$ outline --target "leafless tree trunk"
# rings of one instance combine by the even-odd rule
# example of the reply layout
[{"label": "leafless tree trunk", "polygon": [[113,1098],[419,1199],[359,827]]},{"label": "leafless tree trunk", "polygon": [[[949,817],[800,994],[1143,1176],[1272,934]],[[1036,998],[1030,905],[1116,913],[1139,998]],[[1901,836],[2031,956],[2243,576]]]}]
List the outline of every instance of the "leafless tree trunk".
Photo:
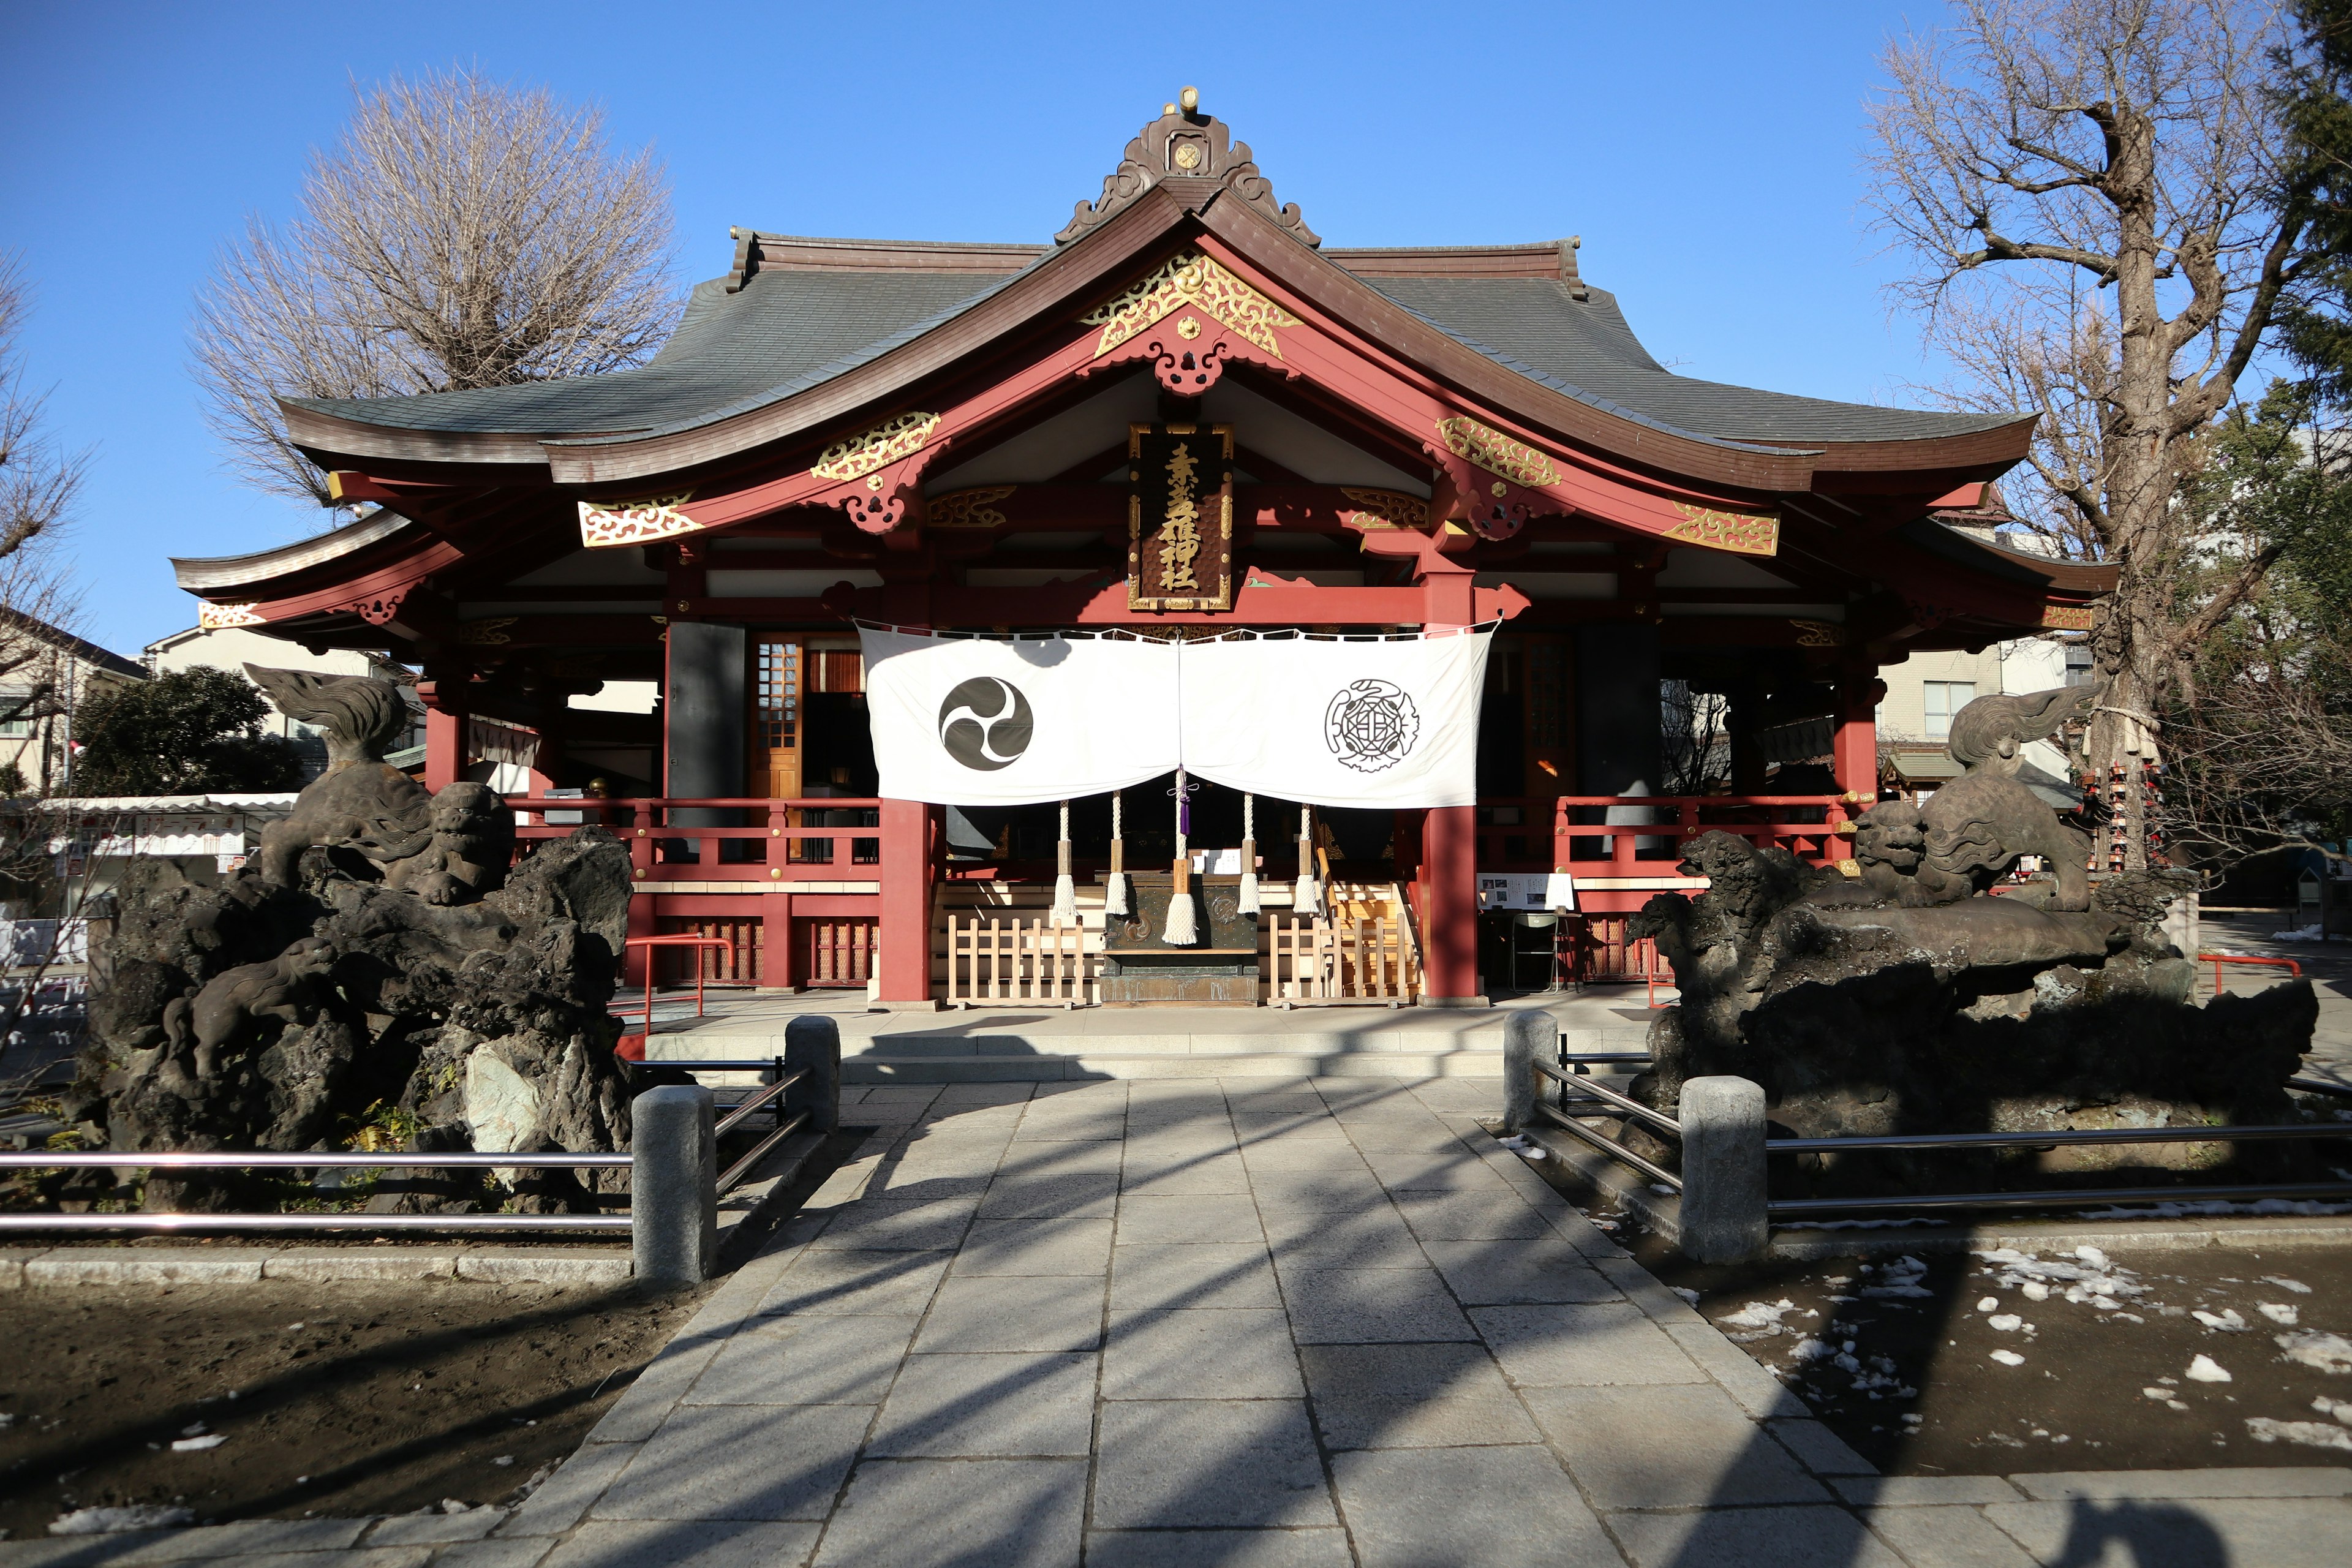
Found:
[{"label": "leafless tree trunk", "polygon": [[1874,107],[1874,203],[1879,219],[1917,262],[1899,294],[1925,311],[1930,338],[1959,364],[1968,383],[1954,397],[1965,406],[2036,409],[2042,416],[2030,463],[2042,494],[2017,497],[2029,529],[2063,554],[2116,562],[2121,577],[2092,639],[2107,693],[2088,751],[2103,782],[2125,769],[2128,865],[2147,863],[2142,763],[2155,760],[2162,706],[2192,629],[2176,613],[2170,574],[2191,540],[2173,503],[2185,448],[2229,402],[2295,274],[2301,205],[2269,87],[2272,53],[2288,43],[2275,11],[2240,0],[1958,0],[1956,30],[1893,41],[1881,59],[1891,83]]},{"label": "leafless tree trunk", "polygon": [[641,362],[670,331],[679,303],[667,279],[672,234],[667,186],[648,149],[624,155],[607,146],[601,109],[570,109],[541,89],[517,89],[458,68],[357,91],[353,115],[337,148],[312,155],[297,217],[279,229],[253,216],[242,244],[226,248],[199,299],[191,347],[211,426],[228,447],[233,467],[260,489],[329,504],[324,477],[287,441],[277,397],[344,398],[458,390],[607,372]]},{"label": "leafless tree trunk", "polygon": [[71,620],[76,605],[55,552],[87,472],[88,454],[64,450],[44,424],[46,395],[27,390],[19,338],[29,310],[29,293],[17,260],[0,258],[0,722],[44,720],[58,711],[61,699],[59,651],[35,631]]}]

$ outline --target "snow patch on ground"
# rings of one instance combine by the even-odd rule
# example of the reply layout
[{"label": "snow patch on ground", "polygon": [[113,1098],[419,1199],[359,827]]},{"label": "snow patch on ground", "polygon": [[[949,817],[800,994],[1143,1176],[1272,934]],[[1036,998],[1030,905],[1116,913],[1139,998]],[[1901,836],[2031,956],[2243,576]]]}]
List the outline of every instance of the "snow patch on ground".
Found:
[{"label": "snow patch on ground", "polygon": [[2205,1383],[2228,1383],[2232,1381],[2231,1374],[2208,1356],[2200,1353],[2195,1356],[2185,1374],[2191,1381]]},{"label": "snow patch on ground", "polygon": [[2298,1309],[2292,1305],[2264,1302],[2258,1304],[2257,1310],[2263,1316],[2278,1326],[2293,1328],[2298,1324]]},{"label": "snow patch on ground", "polygon": [[130,1506],[87,1508],[62,1515],[48,1526],[49,1534],[60,1536],[88,1535],[185,1527],[194,1524],[194,1511],[184,1507],[163,1505],[133,1505]]},{"label": "snow patch on ground", "polygon": [[2201,1310],[2193,1310],[2189,1316],[2210,1331],[2237,1333],[2247,1331],[2250,1324],[2233,1309],[2226,1309],[2219,1315]]},{"label": "snow patch on ground", "polygon": [[1990,1359],[2004,1365],[2015,1367],[2023,1364],[2025,1358],[2020,1353],[2006,1350],[1997,1350],[1990,1352]]},{"label": "snow patch on ground", "polygon": [[1919,1283],[1927,1272],[1927,1265],[1916,1257],[1907,1254],[1877,1268],[1877,1282],[1862,1288],[1860,1293],[1865,1298],[1931,1298],[1934,1293]]},{"label": "snow patch on ground", "polygon": [[2246,1422],[2250,1436],[2265,1444],[2283,1440],[2313,1447],[2352,1451],[2352,1430],[2343,1426],[2306,1421],[2287,1422],[2266,1417],[2250,1417]]},{"label": "snow patch on ground", "polygon": [[2264,1276],[2261,1282],[2273,1284],[2295,1294],[2312,1294],[2312,1288],[2304,1282],[2287,1278],[2275,1276]]},{"label": "snow patch on ground", "polygon": [[2302,1330],[2273,1336],[2274,1342],[2284,1351],[2287,1359],[2332,1373],[2352,1373],[2352,1342],[2340,1335],[2317,1330]]}]

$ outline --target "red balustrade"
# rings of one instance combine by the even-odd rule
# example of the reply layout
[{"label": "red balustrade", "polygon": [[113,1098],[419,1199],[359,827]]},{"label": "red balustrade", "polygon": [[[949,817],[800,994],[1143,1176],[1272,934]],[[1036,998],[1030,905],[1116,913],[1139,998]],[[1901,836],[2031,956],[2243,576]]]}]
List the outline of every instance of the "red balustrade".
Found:
[{"label": "red balustrade", "polygon": [[[881,875],[881,828],[877,825],[840,826],[809,825],[814,814],[861,811],[878,814],[881,803],[876,798],[778,799],[635,797],[613,799],[509,796],[506,802],[516,813],[519,847],[532,841],[565,837],[584,823],[606,826],[627,846],[638,885],[686,882],[742,882],[746,893],[761,885],[787,892],[798,882],[877,881]],[[707,826],[680,813],[719,816],[746,826]],[[730,854],[729,844],[745,847]]]},{"label": "red balustrade", "polygon": [[[1731,833],[1760,847],[1784,847],[1801,859],[1820,864],[1847,858],[1852,829],[1847,799],[1841,795],[1559,796],[1482,798],[1477,808],[1478,868],[1484,871],[1567,871],[1580,877],[1653,877],[1673,874],[1685,842],[1713,829]],[[1633,807],[1646,813],[1647,821],[1607,822],[1607,814]]]}]

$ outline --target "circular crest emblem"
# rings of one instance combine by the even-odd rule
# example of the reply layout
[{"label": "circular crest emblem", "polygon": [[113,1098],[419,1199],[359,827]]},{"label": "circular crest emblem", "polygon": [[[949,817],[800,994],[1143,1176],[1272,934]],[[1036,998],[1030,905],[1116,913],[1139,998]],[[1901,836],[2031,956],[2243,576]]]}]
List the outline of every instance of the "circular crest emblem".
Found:
[{"label": "circular crest emblem", "polygon": [[975,677],[959,683],[948,694],[940,706],[938,722],[940,743],[950,757],[963,766],[979,771],[995,771],[1018,761],[1031,743],[1034,732],[1033,713],[1024,695],[1009,682],[994,677]]},{"label": "circular crest emblem", "polygon": [[1420,721],[1416,706],[1407,693],[1394,683],[1376,678],[1353,681],[1335,694],[1327,710],[1324,732],[1328,748],[1344,765],[1366,773],[1384,772],[1409,754],[1419,737]]}]

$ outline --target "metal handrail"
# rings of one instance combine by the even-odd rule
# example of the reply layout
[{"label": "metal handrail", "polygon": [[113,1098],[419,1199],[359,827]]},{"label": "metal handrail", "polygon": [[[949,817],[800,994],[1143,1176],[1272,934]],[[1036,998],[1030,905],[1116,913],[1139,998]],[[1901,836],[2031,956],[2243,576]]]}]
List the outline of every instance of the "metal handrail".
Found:
[{"label": "metal handrail", "polygon": [[2306,1197],[2352,1198],[2352,1183],[2194,1187],[2091,1188],[2015,1193],[1982,1193],[1801,1199],[1767,1202],[1767,1216],[1777,1217],[1845,1211],[1925,1208],[1979,1208],[2073,1206],[2095,1203],[2242,1201]]},{"label": "metal handrail", "polygon": [[121,1214],[89,1213],[68,1215],[0,1215],[0,1231],[174,1230],[292,1230],[478,1231],[572,1230],[627,1231],[634,1222],[631,1215],[313,1214],[269,1215],[184,1213]]},{"label": "metal handrail", "polygon": [[762,1088],[760,1091],[736,1103],[716,1125],[715,1135],[722,1137],[754,1111],[808,1077],[805,1071],[793,1073]]},{"label": "metal handrail", "polygon": [[1538,1114],[1549,1120],[1572,1135],[1591,1144],[1606,1154],[1633,1167],[1678,1194],[1684,1189],[1680,1178],[1622,1145],[1584,1126],[1559,1108],[1539,1100],[1535,1108]]},{"label": "metal handrail", "polygon": [[770,1149],[809,1121],[809,1111],[803,1110],[783,1121],[718,1178],[715,1190],[722,1196],[732,1189],[752,1170]]},{"label": "metal handrail", "polygon": [[2179,1128],[2059,1130],[2041,1131],[1866,1135],[1843,1137],[1767,1139],[1767,1153],[1831,1152],[1850,1150],[2033,1147],[2112,1143],[2186,1142],[2225,1142],[2282,1139],[2352,1137],[2352,1124]]},{"label": "metal handrail", "polygon": [[1538,1071],[1583,1095],[1588,1095],[1660,1131],[1678,1138],[1683,1133],[1679,1122],[1601,1085],[1590,1076],[1570,1075],[1550,1063],[1538,1060],[1534,1065]]},{"label": "metal handrail", "polygon": [[2197,955],[2196,963],[2211,963],[2214,967],[2214,995],[2219,996],[2224,992],[2222,971],[2224,964],[2246,965],[2286,968],[2292,977],[2301,978],[2302,972],[2299,963],[2291,957],[2201,952]]},{"label": "metal handrail", "polygon": [[130,1151],[58,1152],[0,1153],[0,1169],[118,1168],[343,1168],[355,1169],[436,1168],[515,1169],[523,1168],[625,1169],[633,1164],[630,1153],[449,1152],[445,1153],[223,1152],[152,1152]]}]

